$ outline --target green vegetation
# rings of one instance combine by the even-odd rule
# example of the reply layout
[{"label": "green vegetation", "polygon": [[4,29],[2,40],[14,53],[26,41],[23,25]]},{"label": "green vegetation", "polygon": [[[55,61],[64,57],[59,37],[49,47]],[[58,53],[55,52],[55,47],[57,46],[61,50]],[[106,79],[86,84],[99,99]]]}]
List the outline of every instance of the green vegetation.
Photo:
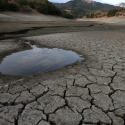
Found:
[{"label": "green vegetation", "polygon": [[54,15],[61,16],[65,18],[71,19],[75,17],[71,14],[70,14],[67,12],[63,10],[61,10],[54,5],[50,2],[47,0],[41,0],[41,2],[38,2],[34,0],[30,1],[32,2],[29,2],[29,6],[34,9],[35,9],[39,12],[43,14],[50,15]]},{"label": "green vegetation", "polygon": [[35,9],[36,1],[31,1],[30,3],[29,1],[29,6],[34,9]]},{"label": "green vegetation", "polygon": [[95,16],[95,14],[93,13],[89,13],[91,14],[87,13],[86,16],[86,18],[94,18]]},{"label": "green vegetation", "polygon": [[115,16],[118,11],[118,9],[114,9],[110,10],[107,14],[108,18],[109,17]]},{"label": "green vegetation", "polygon": [[0,10],[4,11],[4,10],[17,11],[19,10],[19,8],[16,4],[12,3],[8,3],[8,0],[0,0]]},{"label": "green vegetation", "polygon": [[86,18],[90,18],[90,14],[88,12],[86,15]]},{"label": "green vegetation", "polygon": [[[81,16],[81,15],[85,16],[87,12],[88,13],[92,13],[90,12],[100,10],[102,9],[105,9],[110,10],[115,8],[115,6],[101,3],[97,2],[92,3],[88,3],[83,0],[72,0],[68,2],[63,4],[58,5],[59,8],[62,9],[66,10],[70,10],[71,12],[76,18]],[[90,16],[93,17],[93,15]]]},{"label": "green vegetation", "polygon": [[104,10],[94,11],[90,13],[86,13],[86,18],[95,18],[93,17],[98,18],[100,18],[105,16],[110,17],[121,15],[118,13],[121,13],[122,16],[122,13],[121,12],[124,12],[124,9],[120,9],[122,8],[118,9],[114,9],[107,11],[109,10]]},{"label": "green vegetation", "polygon": [[15,0],[16,4],[12,3],[8,3],[8,0],[0,0],[0,10],[5,11],[3,10],[17,11],[22,10],[24,12],[30,12],[30,10],[28,10],[28,6],[29,6],[34,9],[35,9],[39,12],[43,14],[50,15],[54,15],[61,16],[65,18],[71,19],[75,17],[71,14],[65,11],[58,8],[53,4],[47,0]]},{"label": "green vegetation", "polygon": [[18,0],[19,7],[20,6],[28,5],[28,2],[25,0]]},{"label": "green vegetation", "polygon": [[91,16],[91,18],[94,18],[95,15],[92,13]]},{"label": "green vegetation", "polygon": [[48,1],[43,1],[45,2],[41,4],[37,3],[35,3],[39,6],[35,8],[37,9],[36,10],[41,13],[51,15],[56,15],[60,16],[61,14],[61,10],[59,9],[51,3]]},{"label": "green vegetation", "polygon": [[69,19],[73,19],[74,17],[75,16],[63,10],[61,10],[61,13],[62,17]]}]

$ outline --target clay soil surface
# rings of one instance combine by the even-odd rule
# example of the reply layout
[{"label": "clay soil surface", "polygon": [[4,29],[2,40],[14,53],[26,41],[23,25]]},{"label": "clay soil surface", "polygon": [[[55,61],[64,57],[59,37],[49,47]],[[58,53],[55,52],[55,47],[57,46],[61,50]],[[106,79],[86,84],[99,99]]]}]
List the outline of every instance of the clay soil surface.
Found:
[{"label": "clay soil surface", "polygon": [[68,50],[72,50],[82,55],[86,58],[85,60],[80,63],[76,62],[72,67],[65,66],[60,69],[42,74],[36,74],[28,76],[17,76],[2,74],[0,74],[0,121],[1,125],[71,125],[125,125],[125,25],[121,24],[111,23],[109,24],[104,22],[88,21],[61,20],[59,21],[0,21],[0,62],[8,55],[14,52],[18,52],[24,50],[30,49],[30,47],[23,42],[27,41],[31,41],[41,47],[46,47],[50,48],[54,47]]}]

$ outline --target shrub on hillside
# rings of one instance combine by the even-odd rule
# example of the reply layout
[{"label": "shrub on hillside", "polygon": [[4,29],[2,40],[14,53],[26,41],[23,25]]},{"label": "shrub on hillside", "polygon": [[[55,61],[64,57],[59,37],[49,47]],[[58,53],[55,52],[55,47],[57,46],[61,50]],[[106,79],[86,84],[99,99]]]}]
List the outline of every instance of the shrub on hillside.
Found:
[{"label": "shrub on hillside", "polygon": [[91,17],[92,18],[94,18],[94,14],[92,12]]},{"label": "shrub on hillside", "polygon": [[46,3],[41,5],[37,8],[38,13],[39,12],[47,15],[48,14],[52,15],[56,15],[60,16],[61,15],[61,11],[51,3],[49,2]]},{"label": "shrub on hillside", "polygon": [[43,14],[50,15],[54,15],[61,16],[65,18],[71,19],[75,17],[71,14],[70,14],[67,12],[63,10],[61,10],[54,5],[50,2],[47,0],[41,0],[41,2],[37,2],[33,0],[34,1],[29,2],[29,6],[34,9],[35,9],[39,12]]},{"label": "shrub on hillside", "polygon": [[8,3],[8,1],[6,0],[0,0],[0,10],[7,10],[14,11],[18,11],[19,9],[17,5],[13,3]]},{"label": "shrub on hillside", "polygon": [[74,17],[74,15],[70,14],[67,12],[63,10],[62,11],[61,16],[68,19],[73,19]]},{"label": "shrub on hillside", "polygon": [[19,9],[17,5],[13,3],[10,3],[6,4],[6,9],[12,11],[18,11]]},{"label": "shrub on hillside", "polygon": [[28,5],[28,4],[27,0],[18,0],[18,4],[21,6]]},{"label": "shrub on hillside", "polygon": [[110,10],[107,14],[108,18],[109,17],[115,16],[118,11],[117,9],[114,9]]},{"label": "shrub on hillside", "polygon": [[31,1],[30,3],[29,1],[29,6],[34,9],[35,9],[35,7],[36,1]]},{"label": "shrub on hillside", "polygon": [[89,13],[87,13],[86,16],[86,18],[90,18],[91,17]]},{"label": "shrub on hillside", "polygon": [[37,0],[39,1],[33,0],[32,1],[26,0],[16,0],[17,4],[12,3],[8,3],[8,0],[0,0],[0,10],[5,10],[16,11],[21,10],[19,11],[23,10],[23,12],[30,12],[30,10],[28,10],[28,5],[32,8],[37,10],[39,12],[43,14],[50,15],[54,15],[61,16],[65,18],[71,19],[75,17],[71,14],[63,10],[61,10],[54,5],[50,2],[47,0]]}]

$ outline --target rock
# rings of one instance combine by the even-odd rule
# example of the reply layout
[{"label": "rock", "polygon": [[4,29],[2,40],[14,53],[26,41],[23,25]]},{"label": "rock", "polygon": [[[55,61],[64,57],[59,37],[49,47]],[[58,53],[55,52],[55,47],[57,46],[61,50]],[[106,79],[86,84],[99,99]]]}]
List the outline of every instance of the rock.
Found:
[{"label": "rock", "polygon": [[83,122],[87,124],[89,123],[90,124],[96,124],[100,122],[106,124],[111,124],[111,120],[110,119],[105,113],[100,110],[102,109],[99,109],[94,106],[93,105],[91,109],[87,109],[83,111],[85,112],[82,113],[84,118]]},{"label": "rock", "polygon": [[68,107],[63,107],[65,108],[62,108],[58,110],[53,114],[49,115],[49,121],[56,124],[57,125],[78,125],[82,119],[82,117],[79,113],[71,111]]}]

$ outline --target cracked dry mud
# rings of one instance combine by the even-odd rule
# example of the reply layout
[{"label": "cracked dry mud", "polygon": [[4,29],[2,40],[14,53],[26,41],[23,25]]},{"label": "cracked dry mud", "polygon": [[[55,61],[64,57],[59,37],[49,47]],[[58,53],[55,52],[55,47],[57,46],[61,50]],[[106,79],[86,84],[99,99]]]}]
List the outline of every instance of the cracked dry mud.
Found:
[{"label": "cracked dry mud", "polygon": [[[42,75],[38,74],[29,80],[23,76],[22,79],[8,83],[0,87],[0,125],[124,125],[125,123],[125,42],[125,31],[87,31],[85,32],[63,33],[23,38],[27,41],[34,40],[36,44],[38,44],[41,46],[56,47],[73,50],[85,56],[86,60],[80,63],[72,65],[72,68],[64,67],[56,71],[49,72]],[[6,45],[6,42],[2,43]],[[14,47],[16,47],[16,42]]]}]

